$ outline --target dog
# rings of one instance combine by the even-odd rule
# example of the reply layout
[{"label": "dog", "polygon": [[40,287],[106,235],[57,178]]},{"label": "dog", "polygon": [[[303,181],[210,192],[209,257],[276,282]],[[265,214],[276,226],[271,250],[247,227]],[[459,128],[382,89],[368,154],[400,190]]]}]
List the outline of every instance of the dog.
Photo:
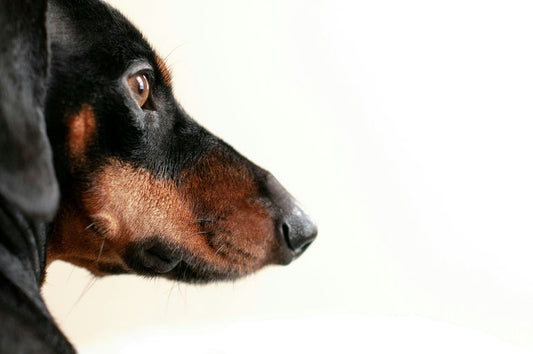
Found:
[{"label": "dog", "polygon": [[3,153],[0,162],[0,287],[0,314],[4,324],[0,336],[1,352],[71,353],[75,350],[56,326],[39,293],[47,265],[55,260],[63,260],[85,268],[97,276],[132,273],[150,277],[159,276],[178,281],[201,283],[236,279],[270,264],[287,264],[302,254],[316,237],[318,229],[301,207],[270,173],[252,163],[190,118],[173,96],[169,69],[136,28],[116,10],[99,0],[0,1],[0,21],[8,27],[2,34],[1,70],[0,141]]}]

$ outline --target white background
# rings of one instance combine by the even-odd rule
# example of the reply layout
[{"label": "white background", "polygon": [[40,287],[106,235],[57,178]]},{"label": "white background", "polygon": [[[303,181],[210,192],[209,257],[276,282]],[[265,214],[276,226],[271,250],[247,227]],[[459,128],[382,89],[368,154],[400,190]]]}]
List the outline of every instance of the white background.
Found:
[{"label": "white background", "polygon": [[298,352],[298,343],[308,352],[419,353],[438,352],[521,352],[533,347],[533,4],[529,1],[414,1],[192,0],[113,0],[114,4],[136,23],[172,69],[176,96],[193,117],[254,161],[270,170],[307,208],[319,225],[319,238],[302,257],[288,267],[272,267],[240,282],[199,287],[127,276],[111,277],[96,281],[86,272],[58,262],[50,268],[43,295],[62,328],[79,348],[94,351],[214,353]]}]

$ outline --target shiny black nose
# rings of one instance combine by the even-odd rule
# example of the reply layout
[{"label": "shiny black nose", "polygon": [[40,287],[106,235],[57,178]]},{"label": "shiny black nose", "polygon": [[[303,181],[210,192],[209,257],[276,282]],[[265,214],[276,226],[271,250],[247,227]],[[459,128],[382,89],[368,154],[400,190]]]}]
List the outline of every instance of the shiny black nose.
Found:
[{"label": "shiny black nose", "polygon": [[270,173],[267,173],[264,181],[265,193],[272,204],[271,207],[274,218],[276,222],[281,249],[278,250],[279,257],[278,262],[281,264],[287,264],[302,254],[315,239],[317,235],[317,227],[310,217],[304,211],[296,201]]},{"label": "shiny black nose", "polygon": [[317,235],[317,228],[315,224],[299,205],[294,204],[291,212],[282,219],[281,227],[283,236],[288,245],[291,250],[297,253],[301,253],[313,242]]}]

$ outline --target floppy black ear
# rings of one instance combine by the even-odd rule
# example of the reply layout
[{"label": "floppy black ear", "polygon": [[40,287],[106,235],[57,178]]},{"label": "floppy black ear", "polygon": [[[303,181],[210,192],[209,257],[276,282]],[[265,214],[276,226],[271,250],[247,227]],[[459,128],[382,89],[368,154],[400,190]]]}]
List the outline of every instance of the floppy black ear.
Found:
[{"label": "floppy black ear", "polygon": [[54,171],[50,144],[46,135],[44,112],[48,58],[46,23],[46,0],[0,0],[0,98],[0,195],[16,206],[28,216],[43,218],[51,218],[55,212],[59,195],[57,182]]}]

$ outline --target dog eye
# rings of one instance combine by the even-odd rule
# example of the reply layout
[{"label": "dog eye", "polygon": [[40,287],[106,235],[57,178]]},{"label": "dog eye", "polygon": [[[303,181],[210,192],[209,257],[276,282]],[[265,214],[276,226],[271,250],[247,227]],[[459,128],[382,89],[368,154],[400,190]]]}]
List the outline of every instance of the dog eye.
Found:
[{"label": "dog eye", "polygon": [[141,108],[143,108],[149,97],[149,84],[147,79],[145,75],[140,73],[132,76],[128,79],[128,84],[132,92],[134,97]]}]

